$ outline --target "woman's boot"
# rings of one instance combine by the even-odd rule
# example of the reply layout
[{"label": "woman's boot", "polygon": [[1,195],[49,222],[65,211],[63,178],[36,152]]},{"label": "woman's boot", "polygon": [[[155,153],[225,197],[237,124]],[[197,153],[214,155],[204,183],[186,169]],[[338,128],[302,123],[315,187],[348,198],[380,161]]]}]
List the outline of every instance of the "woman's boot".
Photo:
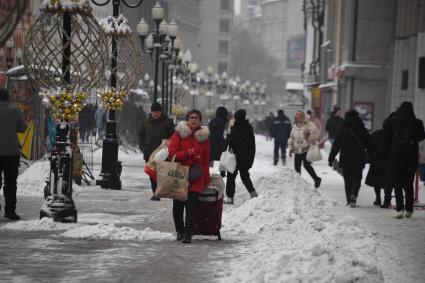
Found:
[{"label": "woman's boot", "polygon": [[185,243],[191,243],[191,239],[192,235],[191,230],[187,229],[184,231],[183,240],[182,242]]}]

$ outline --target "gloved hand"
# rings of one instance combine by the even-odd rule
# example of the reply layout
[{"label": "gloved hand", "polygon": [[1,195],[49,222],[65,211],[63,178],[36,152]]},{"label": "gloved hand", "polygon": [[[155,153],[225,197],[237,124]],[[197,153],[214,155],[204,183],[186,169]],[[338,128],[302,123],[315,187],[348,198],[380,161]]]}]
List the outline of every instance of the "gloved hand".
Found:
[{"label": "gloved hand", "polygon": [[224,178],[225,176],[226,178],[226,171],[220,171],[220,176]]}]

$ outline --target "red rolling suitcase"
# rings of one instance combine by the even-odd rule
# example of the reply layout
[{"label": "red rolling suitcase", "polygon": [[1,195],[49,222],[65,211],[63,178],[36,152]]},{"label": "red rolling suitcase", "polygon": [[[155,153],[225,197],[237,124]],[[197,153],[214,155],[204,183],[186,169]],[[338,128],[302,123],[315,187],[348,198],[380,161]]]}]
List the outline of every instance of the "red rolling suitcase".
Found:
[{"label": "red rolling suitcase", "polygon": [[213,235],[218,237],[218,240],[221,240],[220,232],[223,207],[224,183],[220,175],[216,174],[211,174],[211,182],[209,186],[205,188],[203,192],[199,196],[199,201],[200,201],[198,214],[198,218],[196,222],[193,227],[192,231],[193,235]]}]

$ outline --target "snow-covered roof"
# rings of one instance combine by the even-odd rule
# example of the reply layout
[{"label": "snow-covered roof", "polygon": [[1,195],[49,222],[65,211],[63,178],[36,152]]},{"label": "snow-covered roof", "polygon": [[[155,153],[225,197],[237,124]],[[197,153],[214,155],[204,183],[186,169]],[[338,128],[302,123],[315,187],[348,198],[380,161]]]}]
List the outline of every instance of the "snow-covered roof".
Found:
[{"label": "snow-covered roof", "polygon": [[287,82],[286,85],[286,90],[303,90],[304,88],[303,84],[302,83],[292,82]]}]

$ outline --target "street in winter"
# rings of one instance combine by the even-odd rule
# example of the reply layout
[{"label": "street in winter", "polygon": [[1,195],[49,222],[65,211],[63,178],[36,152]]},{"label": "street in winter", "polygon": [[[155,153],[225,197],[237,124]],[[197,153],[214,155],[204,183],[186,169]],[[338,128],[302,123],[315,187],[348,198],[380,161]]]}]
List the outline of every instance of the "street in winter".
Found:
[{"label": "street in winter", "polygon": [[[172,217],[172,202],[166,198],[156,202],[149,201],[151,193],[147,176],[143,171],[144,163],[141,154],[119,151],[119,155],[124,165],[122,178],[124,187],[121,191],[105,190],[95,186],[75,186],[75,200],[78,211],[78,224],[57,223],[48,218],[38,219],[40,207],[43,201],[43,188],[49,165],[47,161],[37,161],[18,178],[18,210],[24,218],[16,223],[0,219],[2,266],[0,273],[3,282],[216,282],[423,282],[425,266],[423,259],[425,248],[423,233],[425,226],[425,211],[417,210],[411,219],[400,220],[391,218],[395,210],[373,207],[373,189],[362,184],[357,207],[353,209],[345,206],[343,180],[341,176],[321,161],[314,165],[323,182],[319,189],[315,189],[308,175],[300,177],[292,168],[292,160],[287,160],[287,166],[272,166],[272,142],[266,141],[264,136],[256,136],[257,156],[251,174],[259,197],[251,199],[238,178],[234,205],[224,205],[222,230],[222,241],[213,236],[194,236],[192,244],[188,246],[176,241]],[[95,154],[95,174],[99,173],[100,149]],[[421,197],[425,196],[425,190],[421,184]]]},{"label": "street in winter", "polygon": [[425,0],[13,0],[0,0],[0,192],[0,282],[218,282],[425,283]]}]

